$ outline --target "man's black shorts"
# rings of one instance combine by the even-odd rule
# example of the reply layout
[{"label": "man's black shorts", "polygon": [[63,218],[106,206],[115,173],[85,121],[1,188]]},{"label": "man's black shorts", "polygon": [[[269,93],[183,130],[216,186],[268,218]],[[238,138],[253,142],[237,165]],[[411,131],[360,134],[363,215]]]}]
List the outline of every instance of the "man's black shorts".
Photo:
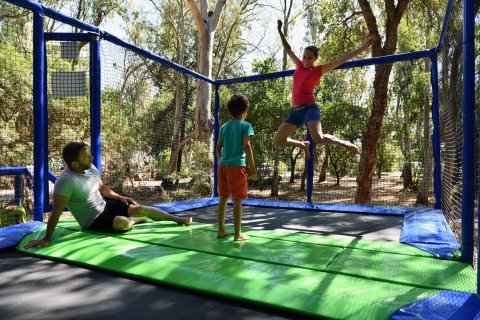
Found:
[{"label": "man's black shorts", "polygon": [[113,222],[116,216],[121,216],[128,217],[128,209],[130,204],[126,205],[123,201],[116,200],[106,198],[106,205],[104,211],[98,216],[96,218],[87,230],[106,231],[113,231]]}]

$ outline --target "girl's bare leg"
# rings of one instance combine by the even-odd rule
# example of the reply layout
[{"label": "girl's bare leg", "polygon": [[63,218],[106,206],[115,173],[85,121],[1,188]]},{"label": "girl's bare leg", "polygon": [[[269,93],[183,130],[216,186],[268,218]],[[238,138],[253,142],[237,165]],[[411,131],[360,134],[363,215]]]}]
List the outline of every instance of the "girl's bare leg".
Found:
[{"label": "girl's bare leg", "polygon": [[323,134],[321,125],[320,121],[309,121],[307,124],[310,133],[314,142],[324,144],[336,144],[341,146],[345,148],[351,152],[355,154],[360,154],[359,150],[357,146],[351,142],[341,139],[329,134]]},{"label": "girl's bare leg", "polygon": [[275,145],[280,146],[291,146],[300,148],[304,150],[306,159],[310,159],[310,151],[309,149],[310,145],[310,141],[301,141],[290,138],[290,135],[294,133],[298,128],[294,125],[286,123],[283,123],[278,129],[275,134],[273,141]]}]

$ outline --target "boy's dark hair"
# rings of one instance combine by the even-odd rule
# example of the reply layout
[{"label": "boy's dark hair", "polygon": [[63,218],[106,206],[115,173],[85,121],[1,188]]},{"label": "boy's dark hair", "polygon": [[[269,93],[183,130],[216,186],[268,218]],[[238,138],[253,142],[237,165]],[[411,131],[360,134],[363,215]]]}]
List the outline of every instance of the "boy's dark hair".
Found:
[{"label": "boy's dark hair", "polygon": [[319,48],[318,48],[315,46],[308,46],[303,50],[307,50],[311,51],[314,54],[315,58],[318,58],[319,52]]},{"label": "boy's dark hair", "polygon": [[234,94],[230,99],[227,104],[227,107],[229,112],[232,117],[235,117],[242,114],[248,109],[249,105],[249,104],[248,100],[246,96],[241,94]]},{"label": "boy's dark hair", "polygon": [[73,162],[78,160],[79,155],[80,151],[87,148],[87,144],[83,142],[70,142],[64,146],[62,152],[62,157],[64,161],[67,165],[69,165]]}]

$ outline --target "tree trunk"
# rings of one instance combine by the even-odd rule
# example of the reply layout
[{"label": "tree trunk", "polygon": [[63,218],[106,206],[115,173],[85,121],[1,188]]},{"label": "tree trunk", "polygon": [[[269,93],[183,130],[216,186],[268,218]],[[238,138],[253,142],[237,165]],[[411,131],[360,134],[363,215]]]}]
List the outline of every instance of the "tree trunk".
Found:
[{"label": "tree trunk", "polygon": [[327,179],[327,174],[329,154],[329,149],[325,147],[323,147],[323,159],[318,182],[320,183],[326,181]]},{"label": "tree trunk", "polygon": [[[172,139],[171,152],[167,175],[169,175],[176,171],[178,172],[179,162],[178,160],[181,156],[181,152],[178,148],[182,140],[181,136],[183,131],[182,120],[184,117],[183,113],[184,95],[183,81],[185,77],[177,74],[175,93],[175,108],[174,125]],[[178,33],[176,51],[178,64],[184,65],[185,57],[185,46],[186,40],[184,12],[183,13],[184,3],[182,2],[179,7],[180,12],[177,21],[177,27]]]},{"label": "tree trunk", "polygon": [[374,86],[375,90],[371,115],[367,125],[367,129],[363,135],[362,142],[362,149],[359,167],[359,171],[357,181],[357,190],[355,198],[355,203],[360,204],[367,204],[371,203],[371,197],[372,181],[376,159],[376,145],[380,132],[381,126],[387,105],[388,83],[392,65],[388,64],[389,65],[378,65],[375,67],[376,71],[375,75]]},{"label": "tree trunk", "polygon": [[[198,48],[198,72],[210,79],[212,71],[212,62],[213,42],[217,26],[225,4],[227,0],[217,0],[214,11],[209,11],[207,0],[199,0],[199,5],[197,6],[194,0],[187,0],[198,28],[198,35],[199,39]],[[204,143],[210,150],[210,139],[213,127],[213,119],[211,109],[211,85],[198,79],[197,81],[194,139]]]},{"label": "tree trunk", "polygon": [[[391,63],[386,65],[375,65],[374,95],[371,115],[368,121],[367,128],[362,137],[362,149],[357,180],[357,190],[355,198],[355,203],[362,204],[367,204],[371,203],[371,197],[372,181],[376,157],[376,143],[379,137],[383,119],[387,105],[388,82],[392,67]],[[385,26],[385,42],[382,48],[378,25],[375,16],[368,0],[357,0],[361,8],[370,35],[375,36],[375,40],[372,46],[372,54],[374,57],[394,54],[396,50],[398,31],[398,26],[408,5],[409,0],[398,1],[396,7],[393,0],[385,0],[385,11],[387,16]]]},{"label": "tree trunk", "polygon": [[[432,159],[431,155],[432,151],[432,147],[430,141],[430,112],[428,95],[426,93],[424,99],[425,100],[423,108],[423,171],[423,175],[421,181],[419,185],[419,190],[416,201],[416,206],[421,205],[428,206],[429,202],[428,196],[429,196],[430,187],[432,180]],[[428,61],[426,64],[426,68],[428,71]]]},{"label": "tree trunk", "polygon": [[280,151],[281,151],[279,147],[276,147],[275,150],[274,161],[273,172],[271,190],[271,197],[277,197],[279,193],[279,178],[278,180],[279,173],[278,166],[279,168],[280,156]]}]

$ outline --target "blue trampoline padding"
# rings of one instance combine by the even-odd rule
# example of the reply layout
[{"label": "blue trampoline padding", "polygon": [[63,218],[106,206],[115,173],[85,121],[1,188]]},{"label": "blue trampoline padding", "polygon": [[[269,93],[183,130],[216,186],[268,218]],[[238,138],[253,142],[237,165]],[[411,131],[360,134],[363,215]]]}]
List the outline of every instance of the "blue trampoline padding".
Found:
[{"label": "blue trampoline padding", "polygon": [[412,208],[404,207],[396,207],[372,205],[339,204],[330,204],[307,202],[299,202],[275,200],[255,199],[245,199],[243,204],[248,206],[269,207],[287,209],[294,209],[314,211],[328,211],[348,213],[378,214],[385,215],[402,216],[406,212],[412,210]]},{"label": "blue trampoline padding", "polygon": [[[374,214],[386,215],[401,216],[409,212],[415,212],[419,208],[403,207],[398,207],[371,205],[339,204],[334,204],[314,203],[276,200],[256,199],[249,198],[244,200],[243,204],[247,206],[265,207],[287,209],[294,209],[312,211],[330,211],[347,213]],[[163,204],[156,204],[155,207],[170,213],[175,213],[217,205],[220,198],[216,197],[189,200]]]},{"label": "blue trampoline padding", "polygon": [[[399,207],[368,205],[342,204],[328,204],[274,200],[258,199],[244,199],[243,205],[250,206],[315,211],[319,212],[323,211],[365,214],[399,216],[403,216],[404,220],[401,233],[400,242],[408,244],[443,259],[451,259],[454,251],[459,249],[460,246],[441,211],[427,208]],[[154,206],[169,213],[177,213],[185,211],[218,205],[218,197],[200,199],[183,201],[165,204],[159,204]]]},{"label": "blue trampoline padding", "polygon": [[171,214],[201,208],[217,205],[218,203],[218,197],[213,197],[209,198],[205,198],[193,200],[188,200],[170,203],[153,205],[155,207]]},{"label": "blue trampoline padding", "polygon": [[444,259],[452,259],[454,251],[459,249],[460,245],[451,230],[444,216],[440,210],[426,209],[420,210],[413,210],[404,214],[404,220],[401,232],[400,242],[408,244],[430,253],[435,256]]},{"label": "blue trampoline padding", "polygon": [[423,320],[453,320],[457,319],[466,320],[480,320],[480,297],[474,294],[463,292],[451,291],[445,290],[425,299],[410,304],[396,311],[390,318],[390,320],[408,320],[412,319]]},{"label": "blue trampoline padding", "polygon": [[21,241],[23,237],[46,225],[45,223],[38,221],[34,221],[32,222],[28,222],[20,224],[13,225],[2,228],[0,228],[0,249],[3,249],[15,246]]}]

